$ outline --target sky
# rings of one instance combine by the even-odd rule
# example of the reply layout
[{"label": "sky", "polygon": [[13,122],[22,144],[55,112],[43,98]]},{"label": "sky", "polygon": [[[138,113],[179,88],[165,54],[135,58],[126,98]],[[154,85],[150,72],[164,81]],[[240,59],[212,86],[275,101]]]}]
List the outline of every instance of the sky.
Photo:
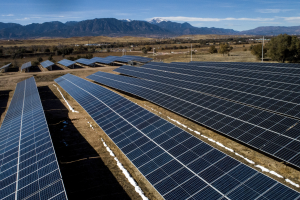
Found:
[{"label": "sky", "polygon": [[6,23],[11,22],[25,25],[33,23],[40,23],[52,21],[59,21],[63,22],[72,21],[79,21],[97,18],[110,18],[140,20],[150,20],[154,18],[162,18],[170,21],[182,23],[187,22],[196,27],[214,27],[238,30],[239,31],[252,29],[261,26],[300,26],[300,0],[294,0],[222,0],[153,0],[149,1],[137,0],[80,0],[51,0],[46,1],[36,0],[16,0],[10,1],[4,0],[0,0],[0,22]]}]

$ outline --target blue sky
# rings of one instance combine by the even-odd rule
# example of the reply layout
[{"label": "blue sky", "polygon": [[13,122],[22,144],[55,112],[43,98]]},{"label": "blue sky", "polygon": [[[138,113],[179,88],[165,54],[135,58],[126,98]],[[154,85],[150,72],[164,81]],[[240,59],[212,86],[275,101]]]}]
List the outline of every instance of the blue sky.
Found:
[{"label": "blue sky", "polygon": [[1,10],[0,17],[0,22],[12,22],[24,25],[32,23],[41,23],[51,21],[59,21],[63,22],[70,21],[78,21],[97,18],[111,18],[141,20],[149,20],[153,18],[158,17],[173,21],[182,23],[187,22],[197,27],[210,27],[227,28],[237,30],[246,30],[262,26],[300,26],[300,0],[289,0],[285,1],[281,0],[230,0],[226,1],[220,0],[211,1],[193,0],[171,0],[152,0],[148,1],[138,0],[108,0],[104,1],[100,0],[53,0],[49,1],[33,0],[14,0],[12,1],[0,0],[0,6]]}]

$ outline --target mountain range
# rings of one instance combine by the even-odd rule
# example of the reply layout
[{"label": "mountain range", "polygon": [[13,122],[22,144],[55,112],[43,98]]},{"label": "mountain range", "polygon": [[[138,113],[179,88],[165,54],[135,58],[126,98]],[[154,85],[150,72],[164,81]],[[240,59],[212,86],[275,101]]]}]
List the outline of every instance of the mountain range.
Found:
[{"label": "mountain range", "polygon": [[231,29],[200,27],[195,27],[188,23],[181,23],[173,22],[159,18],[148,21],[124,19],[120,20],[113,18],[96,18],[96,19],[80,21],[79,22],[71,21],[64,23],[58,21],[46,22],[41,24],[35,23],[24,26],[16,23],[4,23],[0,22],[0,39],[23,39],[45,37],[58,37],[93,36],[98,36],[102,35],[109,36],[135,36],[158,37],[170,37],[183,35],[202,34],[211,34],[234,35],[240,34],[253,35],[276,35],[284,33],[291,34],[300,34],[300,26],[286,27],[276,27],[272,26],[264,27],[259,27],[255,29],[240,32]]}]

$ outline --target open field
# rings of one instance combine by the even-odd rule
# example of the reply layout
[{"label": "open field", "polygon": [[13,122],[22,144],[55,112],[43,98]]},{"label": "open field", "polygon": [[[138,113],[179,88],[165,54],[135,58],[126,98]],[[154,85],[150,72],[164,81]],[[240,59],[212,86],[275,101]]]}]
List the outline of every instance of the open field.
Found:
[{"label": "open field", "polygon": [[[1,74],[0,81],[0,97],[1,101],[0,106],[1,124],[5,115],[5,111],[8,107],[17,83],[32,76],[35,77],[49,127],[60,166],[68,197],[72,199],[141,199],[129,182],[116,165],[116,163],[106,150],[101,141],[102,137],[104,140],[127,170],[128,170],[149,199],[162,199],[159,195],[140,173],[96,124],[92,119],[73,98],[68,95],[63,89],[59,87],[61,91],[73,108],[80,113],[72,113],[57,90],[52,84],[55,84],[54,79],[68,73],[76,75],[83,78],[98,71],[102,71],[112,73],[116,67],[112,66],[110,67],[84,68],[25,73],[13,72]],[[196,130],[233,150],[258,164],[276,172],[298,184],[300,183],[300,172],[297,170],[241,144],[176,114],[147,101],[125,93],[109,88],[111,90],[134,102],[174,124],[168,117],[176,120],[190,128]],[[231,56],[216,54],[197,54],[193,56],[195,60],[226,61],[243,61],[252,62],[257,61],[255,57],[251,55],[249,51],[232,51]],[[183,129],[207,143],[251,167],[258,169],[233,153],[184,128]],[[166,62],[185,61],[189,61],[190,57],[178,54],[161,55],[161,58]],[[282,178],[278,178],[270,173],[265,174],[290,187],[300,192],[299,188],[294,187],[286,182]],[[92,124],[95,130],[91,129],[88,122]],[[54,57],[55,60],[60,57]],[[68,124],[63,123],[65,120]]]},{"label": "open field", "polygon": [[[120,42],[124,43],[131,42],[140,42],[153,41],[158,40],[163,41],[166,39],[158,39],[142,37],[134,37],[130,36],[118,37],[96,36],[88,36],[84,37],[80,37],[62,38],[42,38],[22,40],[0,40],[0,46],[6,47],[15,46],[21,46],[44,45],[56,45],[60,44],[67,45],[82,44],[86,44],[91,43],[89,44],[98,43],[111,43],[116,42],[116,43]],[[246,35],[248,36],[242,35],[183,35],[175,38],[179,39],[192,38],[193,40],[208,39],[217,39],[238,38],[250,38],[254,36]]]},{"label": "open field", "polygon": [[136,37],[127,36],[121,37],[117,37],[97,36],[90,36],[88,37],[82,37],[62,38],[40,38],[36,39],[20,40],[0,40],[0,46],[6,47],[13,46],[22,46],[43,45],[56,45],[61,44],[65,45],[84,44],[100,43],[121,42],[131,42],[150,41],[154,38]]},{"label": "open field", "polygon": [[[192,48],[197,53],[193,57],[193,61],[214,61],[237,62],[261,62],[261,60],[258,60],[255,56],[251,54],[250,48],[251,44],[247,44],[243,45],[239,44],[232,44],[233,49],[228,56],[227,54],[223,55],[218,53],[213,54],[209,54],[208,51],[210,47],[209,45],[204,45],[199,48]],[[159,50],[166,45],[153,45],[152,44],[153,48],[159,49],[153,57],[153,52],[149,51],[146,55],[139,51],[127,51],[126,55],[144,56],[152,58],[156,61],[171,62],[189,62],[191,59],[190,50],[190,46],[186,49]],[[4,66],[8,62],[15,64],[16,62],[19,67],[24,63],[31,61],[36,61],[40,57],[44,60],[48,60],[49,56],[45,55],[43,56],[37,56],[20,58],[12,59],[14,58],[0,58],[0,66]],[[92,53],[94,57],[106,57],[111,55],[114,56],[122,56],[122,52],[101,52],[97,53]],[[76,54],[74,55],[66,55],[65,57],[59,56],[53,56],[54,61],[57,62],[65,58],[81,56],[85,56],[87,54]],[[167,45],[170,46],[176,46],[178,47],[182,44]],[[220,46],[216,46],[217,50]],[[197,45],[194,42],[193,45]],[[243,50],[247,49],[247,51]]]},{"label": "open field", "polygon": [[242,38],[240,37],[246,38],[250,38],[254,36],[248,35],[221,35],[211,34],[209,35],[184,35],[177,37],[180,38],[192,38],[193,40],[206,39],[218,39],[235,38]]}]

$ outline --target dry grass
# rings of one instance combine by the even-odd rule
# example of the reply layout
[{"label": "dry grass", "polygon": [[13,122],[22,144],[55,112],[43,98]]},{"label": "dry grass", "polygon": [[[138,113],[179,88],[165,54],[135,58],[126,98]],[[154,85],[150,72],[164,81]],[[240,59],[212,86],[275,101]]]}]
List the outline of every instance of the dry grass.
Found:
[{"label": "dry grass", "polygon": [[4,40],[0,40],[0,46],[6,47],[13,46],[24,46],[41,45],[45,45],[49,46],[61,44],[67,45],[76,44],[100,43],[123,42],[131,42],[150,41],[154,38],[136,37],[127,36],[121,37],[117,37],[97,36],[91,36],[89,37],[81,37],[61,38],[40,38],[36,39],[20,40],[10,40],[12,41]]},{"label": "dry grass", "polygon": [[[252,52],[248,51],[234,51],[230,53],[230,55],[229,57],[226,53],[224,56],[221,54],[215,53],[217,54],[210,54],[206,53],[193,55],[192,58],[193,61],[203,61],[222,62],[259,62],[255,56],[250,53]],[[180,55],[172,54],[174,55],[167,57],[169,58],[164,59],[164,62],[168,62],[166,63],[173,62],[187,62],[191,61],[191,56],[186,54],[184,55],[178,54]]]},{"label": "dry grass", "polygon": [[218,39],[235,38],[249,38],[254,36],[248,35],[222,35],[210,34],[208,35],[185,35],[177,37],[179,38],[193,38],[194,40],[205,39]]}]

